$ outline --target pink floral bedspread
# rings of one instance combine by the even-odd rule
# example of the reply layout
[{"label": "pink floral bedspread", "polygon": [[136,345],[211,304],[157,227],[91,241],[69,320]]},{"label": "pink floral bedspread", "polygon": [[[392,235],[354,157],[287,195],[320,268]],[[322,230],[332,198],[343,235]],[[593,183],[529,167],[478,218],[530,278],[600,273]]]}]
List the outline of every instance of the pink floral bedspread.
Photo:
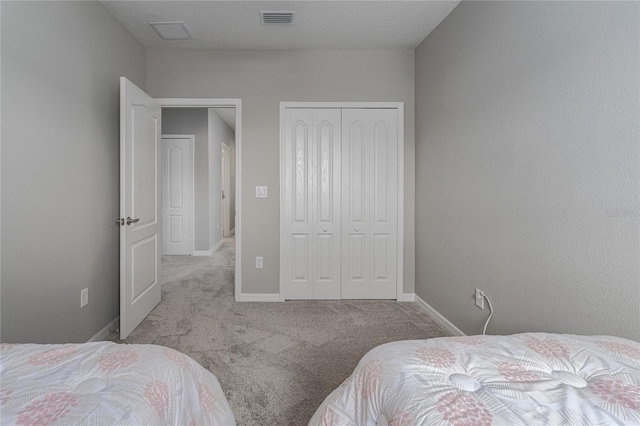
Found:
[{"label": "pink floral bedspread", "polygon": [[108,342],[81,344],[51,345],[19,344],[0,344],[0,425],[89,425],[106,424],[149,425],[235,425],[234,417],[216,377],[186,355],[165,347],[150,345],[122,345]]},{"label": "pink floral bedspread", "polygon": [[387,425],[391,426],[416,425],[640,425],[640,344],[629,340],[605,336],[583,336],[528,333],[510,336],[479,336],[436,338],[428,340],[395,342],[377,347],[364,356],[350,377],[324,401],[310,421],[310,425]]}]

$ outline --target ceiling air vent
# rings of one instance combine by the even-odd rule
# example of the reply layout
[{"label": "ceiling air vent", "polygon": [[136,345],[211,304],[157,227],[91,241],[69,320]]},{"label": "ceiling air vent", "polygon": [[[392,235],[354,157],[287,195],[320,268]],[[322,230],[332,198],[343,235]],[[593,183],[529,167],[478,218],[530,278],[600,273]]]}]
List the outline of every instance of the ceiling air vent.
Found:
[{"label": "ceiling air vent", "polygon": [[149,22],[149,24],[163,40],[180,40],[191,39],[192,37],[190,33],[183,22]]},{"label": "ceiling air vent", "polygon": [[292,25],[295,13],[294,11],[261,11],[260,16],[261,24],[266,25]]}]

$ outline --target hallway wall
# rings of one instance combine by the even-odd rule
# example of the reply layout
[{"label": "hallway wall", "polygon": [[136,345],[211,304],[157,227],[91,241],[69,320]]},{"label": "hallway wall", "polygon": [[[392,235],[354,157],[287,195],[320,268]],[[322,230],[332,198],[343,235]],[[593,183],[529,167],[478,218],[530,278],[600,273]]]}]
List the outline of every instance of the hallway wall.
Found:
[{"label": "hallway wall", "polygon": [[[210,167],[209,178],[211,185],[210,212],[210,244],[212,248],[222,240],[222,221],[221,210],[222,202],[221,198],[222,190],[222,142],[231,147],[231,149],[235,149],[235,133],[229,127],[211,107],[209,110],[209,151],[210,155],[209,160]],[[235,158],[232,158],[233,162],[232,173],[235,173]],[[232,186],[232,195],[228,194],[234,201],[235,197]],[[236,181],[234,175],[232,182]]]}]

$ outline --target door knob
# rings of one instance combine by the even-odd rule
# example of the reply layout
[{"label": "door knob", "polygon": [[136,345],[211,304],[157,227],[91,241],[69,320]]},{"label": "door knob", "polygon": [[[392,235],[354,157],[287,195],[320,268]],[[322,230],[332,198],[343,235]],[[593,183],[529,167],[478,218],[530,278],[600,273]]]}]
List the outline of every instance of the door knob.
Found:
[{"label": "door knob", "polygon": [[140,220],[139,218],[133,219],[131,217],[127,217],[126,222],[127,225],[130,225],[131,223],[135,223],[139,221]]},{"label": "door knob", "polygon": [[359,232],[359,228],[356,227],[355,230],[355,232]]},{"label": "door knob", "polygon": [[327,228],[323,228],[323,232],[327,233],[325,232],[327,232]]},{"label": "door knob", "polygon": [[122,226],[124,226],[125,222],[125,219],[124,218],[120,218],[115,221],[117,225],[118,224]]}]

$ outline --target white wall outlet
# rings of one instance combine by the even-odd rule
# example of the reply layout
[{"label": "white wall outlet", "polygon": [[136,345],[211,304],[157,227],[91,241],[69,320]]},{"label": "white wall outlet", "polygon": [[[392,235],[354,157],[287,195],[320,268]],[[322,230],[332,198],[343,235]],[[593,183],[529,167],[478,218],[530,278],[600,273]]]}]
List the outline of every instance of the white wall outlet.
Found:
[{"label": "white wall outlet", "polygon": [[484,309],[484,298],[483,293],[481,290],[477,289],[475,291],[475,302],[476,306],[480,308],[480,309]]},{"label": "white wall outlet", "polygon": [[263,257],[259,256],[257,256],[256,259],[256,268],[263,268]]},{"label": "white wall outlet", "polygon": [[88,288],[86,288],[81,291],[81,308],[87,305],[88,303]]},{"label": "white wall outlet", "polygon": [[267,187],[265,186],[256,186],[256,198],[267,198]]}]

